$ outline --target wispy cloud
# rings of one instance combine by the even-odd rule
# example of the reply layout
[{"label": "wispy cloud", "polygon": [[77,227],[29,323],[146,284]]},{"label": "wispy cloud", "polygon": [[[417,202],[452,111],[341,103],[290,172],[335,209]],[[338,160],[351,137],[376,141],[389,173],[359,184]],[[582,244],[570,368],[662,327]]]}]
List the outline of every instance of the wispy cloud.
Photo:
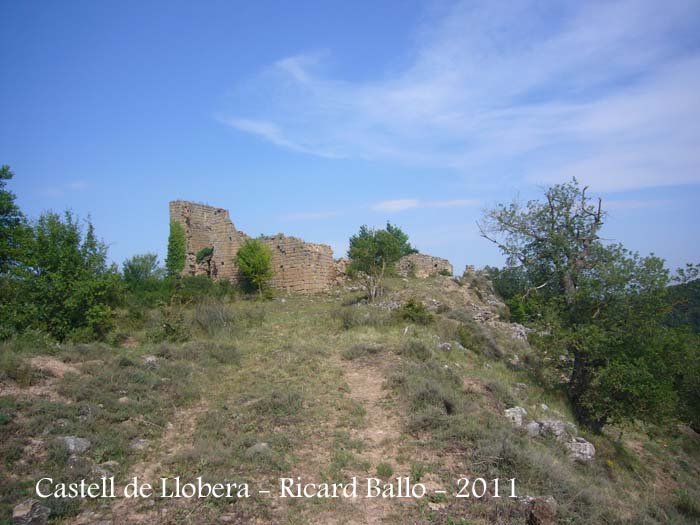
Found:
[{"label": "wispy cloud", "polygon": [[700,3],[694,0],[660,3],[655,0],[542,4],[524,1],[501,3],[485,1],[458,3],[431,15],[417,33],[417,50],[403,70],[391,70],[375,81],[352,82],[324,74],[323,62],[333,59],[327,54],[310,53],[284,58],[269,66],[240,93],[241,108],[222,120],[233,127],[292,151],[332,158],[382,159],[409,165],[458,170],[474,180],[491,180],[503,173],[533,183],[557,181],[575,175],[602,191],[700,182],[700,96],[700,39],[696,30],[700,17]]},{"label": "wispy cloud", "polygon": [[383,212],[398,212],[420,208],[451,208],[473,206],[478,206],[480,201],[473,199],[439,200],[437,201],[423,201],[416,199],[399,199],[397,200],[387,200],[378,202],[372,206],[372,210]]}]

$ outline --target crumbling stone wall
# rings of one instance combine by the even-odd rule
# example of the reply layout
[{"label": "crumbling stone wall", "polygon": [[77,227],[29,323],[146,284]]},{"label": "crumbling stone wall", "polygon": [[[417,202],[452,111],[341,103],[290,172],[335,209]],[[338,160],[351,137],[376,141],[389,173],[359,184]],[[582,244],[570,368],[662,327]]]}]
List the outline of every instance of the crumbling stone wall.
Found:
[{"label": "crumbling stone wall", "polygon": [[[170,221],[179,221],[185,230],[186,240],[186,263],[182,275],[205,275],[210,274],[211,278],[239,280],[239,273],[232,260],[239,248],[249,236],[236,229],[230,218],[228,210],[186,201],[171,201],[170,206]],[[209,263],[198,264],[195,257],[199,251],[212,246],[214,251]]]},{"label": "crumbling stone wall", "polygon": [[418,253],[408,255],[401,258],[397,264],[397,274],[404,276],[414,276],[420,278],[426,278],[430,276],[435,275],[443,271],[447,271],[451,276],[453,273],[453,268],[451,264],[448,260],[423,254]]},{"label": "crumbling stone wall", "polygon": [[323,291],[334,281],[336,272],[334,262],[332,249],[327,245],[308,243],[294,237],[287,237],[282,234],[269,237],[265,237],[261,240],[272,249],[272,263],[273,277],[270,282],[272,286],[289,292],[314,293]]},{"label": "crumbling stone wall", "polygon": [[[209,275],[215,279],[228,279],[238,283],[242,277],[232,260],[240,247],[249,237],[244,233],[237,230],[231,220],[227,210],[187,201],[172,201],[170,205],[170,219],[181,223],[186,233],[186,264],[182,275]],[[275,236],[265,237],[261,240],[272,249],[272,268],[274,275],[271,281],[272,286],[289,292],[314,293],[325,290],[336,278],[336,271],[331,247],[326,245],[307,243],[300,239],[279,234]],[[214,251],[210,261],[197,264],[196,256],[199,251],[213,246]]]}]

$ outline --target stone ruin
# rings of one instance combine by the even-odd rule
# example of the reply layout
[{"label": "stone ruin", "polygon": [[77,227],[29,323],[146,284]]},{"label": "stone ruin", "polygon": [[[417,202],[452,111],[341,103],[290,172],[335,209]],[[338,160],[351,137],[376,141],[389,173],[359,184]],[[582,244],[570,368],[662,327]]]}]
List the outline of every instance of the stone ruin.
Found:
[{"label": "stone ruin", "polygon": [[[179,222],[183,226],[186,237],[186,263],[182,275],[207,275],[214,279],[226,279],[236,282],[241,281],[241,276],[233,261],[234,256],[249,236],[235,228],[227,210],[187,201],[172,201],[170,205],[170,220]],[[274,287],[289,292],[312,293],[323,291],[336,279],[336,272],[332,249],[328,245],[308,243],[300,239],[279,234],[260,239],[272,249],[272,261],[273,277],[270,282]],[[206,248],[213,248],[213,252],[198,262],[196,255]]]},{"label": "stone ruin", "polygon": [[[214,279],[225,279],[240,283],[242,276],[233,261],[234,256],[249,236],[235,228],[227,210],[193,202],[178,200],[169,203],[170,220],[178,222],[183,226],[186,238],[186,262],[182,274],[190,276],[206,275]],[[347,260],[334,261],[332,249],[329,245],[309,243],[297,238],[279,234],[259,238],[272,249],[272,265],[273,275],[270,284],[276,288],[288,292],[315,293],[324,291],[343,278]],[[424,278],[446,269],[452,275],[452,266],[447,260],[420,254],[412,254],[401,259],[397,265],[398,273]]]},{"label": "stone ruin", "polygon": [[405,256],[398,261],[397,266],[397,274],[404,276],[413,276],[419,278],[425,278],[442,273],[447,273],[453,276],[453,267],[449,261],[445,259],[418,253]]}]

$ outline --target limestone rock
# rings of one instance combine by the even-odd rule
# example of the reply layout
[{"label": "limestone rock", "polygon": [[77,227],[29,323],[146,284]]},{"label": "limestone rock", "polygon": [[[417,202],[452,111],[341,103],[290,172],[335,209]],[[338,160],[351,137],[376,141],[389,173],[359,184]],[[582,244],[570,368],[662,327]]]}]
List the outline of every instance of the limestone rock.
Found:
[{"label": "limestone rock", "polygon": [[65,445],[68,450],[69,454],[81,454],[87,451],[91,446],[91,442],[87,439],[74,436],[62,436],[57,438],[57,440]]},{"label": "limestone rock", "polygon": [[143,358],[143,361],[147,368],[151,368],[154,369],[158,367],[158,359],[157,357],[152,355],[148,355]]},{"label": "limestone rock", "polygon": [[558,441],[566,441],[571,437],[576,436],[576,428],[574,424],[558,420],[545,420],[540,422],[542,433],[544,435],[551,435]]},{"label": "limestone rock", "polygon": [[12,525],[42,525],[46,524],[50,513],[50,509],[40,504],[37,500],[29,499],[15,506],[12,513]]},{"label": "limestone rock", "polygon": [[594,459],[596,451],[594,445],[581,437],[577,437],[570,441],[566,445],[570,452],[570,457],[576,461],[587,462],[591,461]]},{"label": "limestone rock", "polygon": [[539,422],[535,421],[531,421],[525,426],[527,433],[530,437],[536,437],[540,435],[541,431],[541,426]]},{"label": "limestone rock", "polygon": [[271,451],[270,447],[269,447],[268,443],[264,442],[258,442],[247,449],[245,453],[245,457],[252,458],[258,456],[263,456],[268,455]]},{"label": "limestone rock", "polygon": [[130,446],[133,450],[140,451],[146,450],[149,446],[150,442],[146,439],[141,438],[137,438],[133,440],[132,440],[130,444]]},{"label": "limestone rock", "polygon": [[527,415],[527,411],[521,407],[517,406],[512,408],[506,409],[504,413],[507,418],[517,427],[521,427],[523,423],[523,418]]}]

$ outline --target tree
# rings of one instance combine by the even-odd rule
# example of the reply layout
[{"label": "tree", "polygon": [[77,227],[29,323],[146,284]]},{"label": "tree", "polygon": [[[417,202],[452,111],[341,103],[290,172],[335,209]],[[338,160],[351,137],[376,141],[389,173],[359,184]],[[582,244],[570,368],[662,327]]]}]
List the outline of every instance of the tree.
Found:
[{"label": "tree", "polygon": [[136,255],[124,261],[122,265],[122,272],[123,278],[129,289],[134,290],[142,287],[148,282],[152,280],[159,280],[162,276],[163,271],[159,265],[157,253],[146,253],[144,254]]},{"label": "tree", "polygon": [[184,269],[186,261],[186,237],[184,229],[178,221],[171,221],[167,253],[165,264],[166,268],[166,274],[170,277],[178,276]]},{"label": "tree", "polygon": [[359,232],[351,237],[348,255],[350,261],[349,270],[357,274],[367,291],[368,298],[371,302],[383,293],[383,281],[386,274],[392,272],[397,261],[403,256],[414,251],[408,242],[408,236],[398,227],[387,224],[387,229],[370,229],[365,225],[361,226]]},{"label": "tree", "polygon": [[566,386],[577,420],[599,431],[604,425],[633,419],[660,420],[674,411],[677,401],[673,380],[673,363],[678,357],[672,334],[662,326],[667,314],[666,297],[669,276],[662,260],[652,255],[644,258],[617,245],[605,245],[598,236],[605,216],[600,198],[593,204],[575,179],[571,182],[554,186],[546,191],[544,202],[531,200],[524,208],[516,202],[488,211],[479,226],[483,236],[498,245],[508,258],[509,269],[505,274],[510,278],[509,291],[530,309],[543,327],[540,343],[547,356],[545,362],[568,376]]},{"label": "tree", "polygon": [[85,234],[78,220],[68,211],[62,217],[54,213],[48,212],[41,215],[32,228],[30,241],[27,247],[25,266],[15,274],[22,293],[22,299],[15,304],[16,328],[36,327],[47,331],[59,340],[68,338],[81,339],[103,338],[111,327],[114,307],[118,303],[120,294],[120,280],[115,267],[107,265],[107,246],[96,238],[93,226],[88,219]]},{"label": "tree", "polygon": [[234,258],[234,262],[241,271],[247,284],[254,289],[256,289],[261,297],[264,289],[273,275],[271,264],[272,252],[269,246],[257,239],[248,239],[238,250]]},{"label": "tree", "polygon": [[27,239],[28,231],[25,218],[16,202],[16,196],[10,191],[5,189],[7,182],[12,179],[14,175],[9,166],[4,165],[0,167],[0,275],[7,273],[11,266],[18,264],[22,256],[24,243]]},{"label": "tree", "polygon": [[405,233],[397,226],[392,225],[387,221],[386,231],[391,235],[392,235],[401,248],[401,257],[419,252],[413,247],[408,241],[408,235]]}]

